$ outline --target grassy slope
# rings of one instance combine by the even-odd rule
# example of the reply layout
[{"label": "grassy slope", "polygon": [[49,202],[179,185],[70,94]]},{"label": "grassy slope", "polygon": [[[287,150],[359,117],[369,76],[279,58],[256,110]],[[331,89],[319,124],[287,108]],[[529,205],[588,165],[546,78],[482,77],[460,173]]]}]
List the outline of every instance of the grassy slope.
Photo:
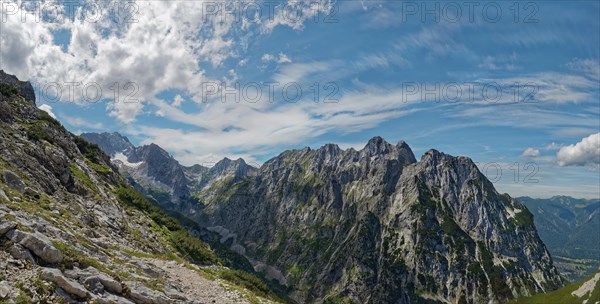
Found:
[{"label": "grassy slope", "polygon": [[538,294],[531,297],[522,298],[508,302],[507,304],[581,304],[585,299],[587,304],[593,304],[600,300],[600,280],[596,282],[596,284],[592,292],[585,295],[581,298],[572,295],[571,293],[576,290],[585,282],[593,278],[595,274],[580,282],[566,286],[558,290],[544,294]]}]

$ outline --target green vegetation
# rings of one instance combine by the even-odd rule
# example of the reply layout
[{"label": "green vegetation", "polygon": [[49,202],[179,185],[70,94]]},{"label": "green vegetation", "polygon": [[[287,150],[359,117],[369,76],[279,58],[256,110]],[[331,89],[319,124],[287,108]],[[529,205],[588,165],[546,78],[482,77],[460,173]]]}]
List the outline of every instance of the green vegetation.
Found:
[{"label": "green vegetation", "polygon": [[168,229],[171,244],[180,254],[196,263],[203,264],[216,264],[221,262],[205,243],[194,237],[183,227],[179,223],[176,219],[168,215],[158,207],[149,202],[147,198],[134,189],[128,186],[123,185],[115,191],[115,193],[119,201],[126,206],[134,208],[143,212],[147,215],[160,226]]},{"label": "green vegetation", "polygon": [[478,246],[480,251],[481,257],[481,261],[482,265],[490,280],[491,286],[496,295],[502,299],[506,299],[512,297],[512,293],[503,275],[504,271],[502,267],[494,265],[492,253],[488,251],[484,243],[478,241]]},{"label": "green vegetation", "polygon": [[63,256],[63,260],[60,265],[62,269],[72,269],[77,262],[79,268],[86,268],[90,266],[95,268],[104,272],[110,273],[110,271],[101,263],[97,260],[89,257],[83,253],[79,252],[78,250],[71,246],[65,243],[59,242],[53,242],[53,246],[61,252]]},{"label": "green vegetation", "polygon": [[0,83],[0,93],[5,96],[9,97],[15,95],[19,95],[19,91],[13,86],[6,83]]},{"label": "green vegetation", "polygon": [[106,165],[92,162],[92,161],[87,158],[84,158],[85,161],[88,166],[98,173],[104,175],[109,174],[112,172],[113,172],[111,168]]},{"label": "green vegetation", "polygon": [[22,288],[19,292],[18,296],[16,297],[15,302],[17,304],[28,304],[33,303],[32,299]]},{"label": "green vegetation", "polygon": [[569,285],[555,291],[543,294],[538,294],[531,297],[525,297],[510,301],[506,304],[531,304],[550,303],[573,304],[580,304],[587,300],[587,303],[593,304],[598,301],[600,301],[600,280],[597,281],[592,291],[580,298],[572,295],[572,292],[576,290],[584,283],[592,279],[595,276],[593,275],[578,283]]},{"label": "green vegetation", "polygon": [[59,121],[50,116],[51,115],[44,111],[39,111],[38,114],[39,117],[37,118],[41,121],[44,121],[50,123],[50,124],[58,127],[62,127],[62,126]]},{"label": "green vegetation", "polygon": [[44,140],[53,143],[53,141],[52,137],[48,134],[46,125],[42,123],[35,123],[28,127],[27,134],[28,139],[37,141]]},{"label": "green vegetation", "polygon": [[74,141],[81,154],[90,162],[102,166],[97,168],[92,166],[92,168],[100,173],[103,173],[104,169],[108,169],[108,171],[112,171],[108,167],[100,162],[100,158],[105,158],[105,163],[109,163],[108,157],[103,153],[98,145],[90,143],[78,136],[73,136]]},{"label": "green vegetation", "polygon": [[522,227],[533,227],[534,223],[533,220],[533,216],[531,212],[526,208],[522,208],[521,212],[515,214],[515,220],[518,225]]},{"label": "green vegetation", "polygon": [[268,285],[258,278],[248,273],[243,271],[225,268],[222,268],[219,272],[219,276],[224,279],[230,282],[247,289],[253,292],[259,296],[272,299],[273,295]]},{"label": "green vegetation", "polygon": [[94,184],[86,174],[78,168],[76,164],[73,163],[69,165],[69,169],[72,175],[76,178],[86,186],[86,188],[90,189],[96,192],[98,191],[96,186]]}]

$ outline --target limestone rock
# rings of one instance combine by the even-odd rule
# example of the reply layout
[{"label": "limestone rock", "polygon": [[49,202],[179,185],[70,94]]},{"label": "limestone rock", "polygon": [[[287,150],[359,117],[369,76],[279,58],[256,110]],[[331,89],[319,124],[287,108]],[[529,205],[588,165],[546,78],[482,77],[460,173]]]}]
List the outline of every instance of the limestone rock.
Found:
[{"label": "limestone rock", "polygon": [[30,251],[21,245],[16,243],[15,242],[8,250],[9,253],[16,259],[26,261],[35,264],[35,259],[32,255]]},{"label": "limestone rock", "polygon": [[78,297],[84,299],[89,297],[89,293],[86,288],[77,282],[64,276],[60,270],[51,268],[42,268],[40,276],[44,280],[49,281],[54,283],[65,291],[70,294]]},{"label": "limestone rock", "polygon": [[48,263],[58,263],[62,261],[62,256],[61,252],[52,245],[49,239],[45,236],[38,232],[33,233],[25,232],[15,229],[7,233],[7,237],[13,241],[13,242],[18,243],[30,250],[37,256],[44,261]]},{"label": "limestone rock", "polygon": [[157,291],[151,289],[139,282],[130,281],[125,283],[129,288],[130,292],[129,296],[135,303],[142,304],[167,304],[172,302],[164,293]]},{"label": "limestone rock", "polygon": [[25,185],[19,176],[11,171],[6,170],[8,171],[4,171],[2,175],[2,179],[4,182],[9,188],[20,192],[23,193],[25,189]]}]

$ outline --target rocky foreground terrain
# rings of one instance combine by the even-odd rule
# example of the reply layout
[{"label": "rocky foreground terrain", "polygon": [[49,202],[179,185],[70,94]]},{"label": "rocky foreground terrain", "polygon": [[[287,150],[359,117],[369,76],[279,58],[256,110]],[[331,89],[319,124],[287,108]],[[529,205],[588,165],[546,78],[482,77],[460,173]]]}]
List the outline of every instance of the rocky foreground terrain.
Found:
[{"label": "rocky foreground terrain", "polygon": [[192,225],[191,233],[171,216],[155,206],[130,186],[99,148],[66,131],[60,123],[36,107],[33,91],[30,85],[0,71],[0,303],[268,303],[279,299],[260,279],[254,276],[247,260],[216,243],[207,244],[219,236]]}]

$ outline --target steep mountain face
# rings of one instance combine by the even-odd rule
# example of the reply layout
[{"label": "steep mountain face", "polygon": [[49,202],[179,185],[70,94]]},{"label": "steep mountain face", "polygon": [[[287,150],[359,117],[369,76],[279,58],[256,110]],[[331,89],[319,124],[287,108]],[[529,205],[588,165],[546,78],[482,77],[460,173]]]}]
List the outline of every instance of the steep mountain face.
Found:
[{"label": "steep mountain face", "polygon": [[28,90],[30,85],[0,71],[0,303],[209,303],[270,302],[255,297],[253,293],[232,283],[237,281],[248,287],[259,286],[266,296],[269,291],[261,281],[247,273],[218,266],[224,264],[243,266],[245,260],[220,246],[210,246],[192,235],[203,235],[209,240],[213,234],[194,225],[184,224],[193,228],[190,232],[180,223],[152,204],[126,183],[99,148],[66,131],[59,122],[37,108]]},{"label": "steep mountain face", "polygon": [[204,205],[194,218],[222,235],[225,242],[252,258],[257,269],[263,269],[275,279],[293,288],[293,297],[302,302],[413,303],[427,299],[455,303],[497,303],[513,297],[548,291],[560,287],[562,282],[550,256],[535,229],[531,213],[523,205],[506,195],[498,194],[469,158],[453,157],[434,150],[429,151],[417,162],[407,143],[391,144],[376,136],[360,151],[342,150],[335,145],[327,145],[317,150],[308,149],[287,151],[264,164],[256,175],[234,182],[215,183],[197,194]]},{"label": "steep mountain face", "polygon": [[104,152],[111,157],[115,157],[119,153],[127,153],[127,154],[135,148],[130,142],[127,137],[123,136],[116,132],[112,133],[84,133],[79,136],[89,142],[97,144]]},{"label": "steep mountain face", "polygon": [[518,201],[526,205],[533,214],[535,224],[540,236],[557,262],[561,272],[571,281],[578,281],[594,273],[600,266],[600,201],[594,200],[577,199],[565,196],[556,196],[548,199],[535,199],[528,197],[517,198]]},{"label": "steep mountain face", "polygon": [[90,142],[98,145],[106,154],[111,155],[112,161],[123,175],[129,177],[131,182],[141,191],[157,200],[160,204],[172,210],[193,214],[197,210],[200,203],[193,197],[193,193],[208,188],[215,182],[235,182],[256,172],[256,169],[247,164],[242,159],[232,160],[226,158],[220,161],[210,168],[198,165],[187,167],[183,166],[166,151],[157,145],[153,144],[138,147],[134,147],[127,138],[117,133],[85,133],[80,136]]},{"label": "steep mountain face", "polygon": [[127,138],[115,132],[116,133],[85,133],[81,134],[82,138],[91,143],[97,144],[106,154],[110,155],[113,162],[121,173],[126,176],[131,178],[137,189],[156,198],[158,202],[171,209],[177,209],[177,206],[186,204],[191,201],[191,197],[188,186],[191,181],[186,177],[185,168],[178,163],[175,159],[171,157],[167,151],[154,144],[138,147],[133,146]]}]

